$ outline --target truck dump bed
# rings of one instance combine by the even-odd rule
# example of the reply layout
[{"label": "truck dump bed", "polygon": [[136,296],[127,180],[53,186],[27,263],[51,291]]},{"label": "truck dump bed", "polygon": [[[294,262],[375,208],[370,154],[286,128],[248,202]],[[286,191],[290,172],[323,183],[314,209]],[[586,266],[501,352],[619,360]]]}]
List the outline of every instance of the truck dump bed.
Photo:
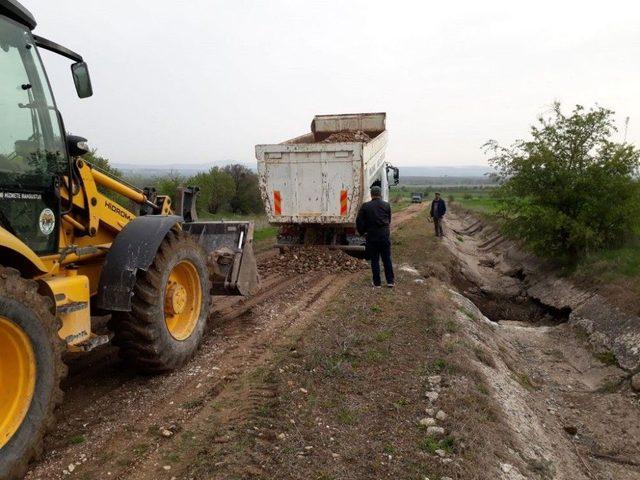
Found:
[{"label": "truck dump bed", "polygon": [[363,201],[369,200],[369,186],[377,179],[381,181],[386,194],[385,150],[387,142],[386,113],[368,113],[343,115],[317,115],[311,125],[311,132],[279,144],[257,145],[256,150],[261,192],[269,222],[276,224],[354,224],[358,210]]}]

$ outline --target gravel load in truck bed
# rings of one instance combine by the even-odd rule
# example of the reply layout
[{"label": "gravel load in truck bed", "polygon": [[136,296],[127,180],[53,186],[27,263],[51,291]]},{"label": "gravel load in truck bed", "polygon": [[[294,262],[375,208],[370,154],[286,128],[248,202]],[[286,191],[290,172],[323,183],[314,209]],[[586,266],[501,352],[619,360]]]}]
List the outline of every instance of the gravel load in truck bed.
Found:
[{"label": "gravel load in truck bed", "polygon": [[342,131],[333,133],[328,137],[321,142],[324,143],[330,143],[353,142],[367,142],[371,141],[371,137],[365,133],[361,131]]}]

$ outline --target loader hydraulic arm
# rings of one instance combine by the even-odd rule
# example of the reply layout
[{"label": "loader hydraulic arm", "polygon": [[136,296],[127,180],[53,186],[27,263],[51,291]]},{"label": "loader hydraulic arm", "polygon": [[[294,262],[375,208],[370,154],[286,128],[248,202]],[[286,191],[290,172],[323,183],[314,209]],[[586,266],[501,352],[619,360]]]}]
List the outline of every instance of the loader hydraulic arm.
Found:
[{"label": "loader hydraulic arm", "polygon": [[[64,221],[84,236],[99,237],[102,243],[110,243],[113,236],[123,229],[125,225],[138,216],[116,201],[99,191],[99,186],[110,192],[117,194],[129,200],[139,206],[140,214],[152,214],[169,215],[173,213],[170,207],[171,199],[167,196],[157,196],[153,193],[153,201],[142,191],[122,181],[112,177],[81,159],[75,159],[75,169],[79,178],[77,182],[72,182],[72,208],[63,217]],[[63,189],[62,198],[69,203],[69,189]]]}]

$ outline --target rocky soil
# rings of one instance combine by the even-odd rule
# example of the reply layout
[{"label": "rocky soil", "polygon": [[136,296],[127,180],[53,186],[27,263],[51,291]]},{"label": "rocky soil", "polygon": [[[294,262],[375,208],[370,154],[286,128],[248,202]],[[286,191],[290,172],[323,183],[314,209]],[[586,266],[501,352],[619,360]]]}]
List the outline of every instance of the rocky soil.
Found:
[{"label": "rocky soil", "polygon": [[332,250],[325,247],[308,246],[306,247],[292,247],[288,249],[283,253],[273,257],[259,265],[259,270],[261,275],[278,273],[279,274],[286,274],[294,272],[300,274],[312,272],[329,272],[338,273],[353,272],[368,268],[368,263],[364,260],[357,259],[339,250]]}]

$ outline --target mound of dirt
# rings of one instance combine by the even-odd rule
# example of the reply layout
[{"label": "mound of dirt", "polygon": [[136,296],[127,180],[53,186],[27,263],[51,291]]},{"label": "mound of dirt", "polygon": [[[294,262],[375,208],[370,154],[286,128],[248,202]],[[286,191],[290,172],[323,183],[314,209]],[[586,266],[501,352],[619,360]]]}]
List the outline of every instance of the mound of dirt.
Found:
[{"label": "mound of dirt", "polygon": [[340,250],[331,250],[325,247],[309,246],[288,249],[285,253],[278,255],[259,265],[259,270],[261,275],[278,273],[285,274],[289,274],[293,272],[300,274],[319,271],[335,273],[344,272],[353,272],[359,270],[368,268],[368,263],[364,260],[357,259],[352,257]]},{"label": "mound of dirt", "polygon": [[330,143],[353,142],[362,142],[366,143],[371,141],[371,137],[365,133],[361,131],[341,131],[332,134],[321,142],[324,143]]}]

